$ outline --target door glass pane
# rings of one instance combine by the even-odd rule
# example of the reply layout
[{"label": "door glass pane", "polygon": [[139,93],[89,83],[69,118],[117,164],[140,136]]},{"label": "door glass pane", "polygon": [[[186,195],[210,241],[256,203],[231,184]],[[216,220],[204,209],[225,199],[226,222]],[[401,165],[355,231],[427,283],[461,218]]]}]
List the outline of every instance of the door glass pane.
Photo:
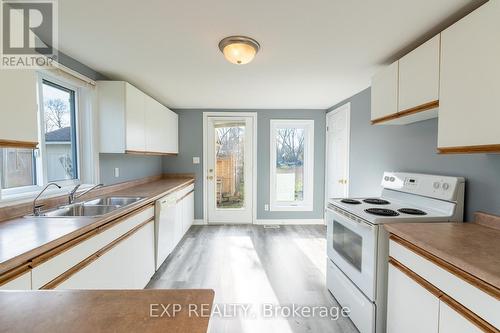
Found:
[{"label": "door glass pane", "polygon": [[45,150],[47,165],[47,173],[48,181],[56,181],[72,179],[77,179],[77,174],[76,147],[75,92],[44,80],[43,86],[44,120]]},{"label": "door glass pane", "polygon": [[215,143],[216,163],[215,167],[216,193],[216,204],[218,209],[239,208],[245,207],[244,192],[244,155],[245,127],[245,123],[229,123],[220,123],[215,125]]},{"label": "door glass pane", "polygon": [[25,186],[34,185],[36,180],[35,177],[35,167],[33,149],[27,149],[5,148],[0,148],[0,164],[1,188],[6,189]]},{"label": "door glass pane", "polygon": [[303,201],[304,197],[304,150],[305,130],[302,128],[278,128],[276,132],[276,201],[287,202]]},{"label": "door glass pane", "polygon": [[339,253],[343,258],[345,260],[354,266],[357,270],[361,272],[362,262],[362,237],[344,226],[336,221],[334,221],[333,232],[333,247],[337,253]]}]

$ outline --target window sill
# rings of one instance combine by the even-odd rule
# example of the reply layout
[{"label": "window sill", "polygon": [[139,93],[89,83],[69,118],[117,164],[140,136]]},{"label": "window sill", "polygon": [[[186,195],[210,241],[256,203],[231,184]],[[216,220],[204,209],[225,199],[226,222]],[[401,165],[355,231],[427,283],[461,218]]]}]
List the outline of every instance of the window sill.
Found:
[{"label": "window sill", "polygon": [[[44,187],[40,187],[38,191],[33,191],[7,195],[2,195],[0,201],[0,208],[29,202],[35,199],[36,197]],[[70,191],[74,188],[74,185],[67,185],[59,189],[57,188],[47,189],[44,193],[40,198],[41,200],[46,199],[58,197],[68,195]],[[82,184],[79,189],[78,193],[95,185],[89,184]]]}]

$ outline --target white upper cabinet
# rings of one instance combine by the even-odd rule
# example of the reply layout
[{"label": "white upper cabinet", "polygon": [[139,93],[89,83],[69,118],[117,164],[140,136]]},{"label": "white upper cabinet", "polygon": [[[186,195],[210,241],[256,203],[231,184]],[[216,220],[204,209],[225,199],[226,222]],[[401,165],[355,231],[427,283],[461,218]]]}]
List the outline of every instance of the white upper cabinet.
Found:
[{"label": "white upper cabinet", "polygon": [[[439,77],[440,55],[440,35],[437,35],[399,60],[399,106],[398,111],[401,112],[415,111],[416,108],[421,109],[429,109],[436,108],[439,100]],[[436,112],[432,115],[425,111],[426,116],[422,120],[431,118],[437,116]]]},{"label": "white upper cabinet", "polygon": [[398,111],[398,78],[399,66],[398,62],[395,62],[378,73],[372,78],[371,99],[371,118],[373,123],[377,123],[384,120],[387,117],[396,114]]},{"label": "white upper cabinet", "polygon": [[178,115],[152,98],[146,98],[146,128],[148,129],[146,132],[146,150],[153,153],[157,153],[174,154],[178,153]]},{"label": "white upper cabinet", "polygon": [[490,1],[444,31],[441,38],[441,69],[440,92],[440,107],[438,141],[438,150],[443,153],[500,152],[500,41],[500,1]]},{"label": "white upper cabinet", "polygon": [[131,153],[178,154],[178,116],[173,112],[146,94],[126,82],[120,81],[98,81],[99,109],[100,117],[101,153]]},{"label": "white upper cabinet", "polygon": [[0,146],[8,146],[14,144],[20,147],[29,147],[34,148],[38,142],[37,107],[37,75],[35,71],[31,70],[2,70],[0,76],[0,84],[1,118],[4,120],[0,122]]},{"label": "white upper cabinet", "polygon": [[390,124],[395,125],[406,124],[437,117],[437,108],[439,104],[439,78],[440,56],[440,36],[438,35],[428,41],[399,60],[375,75],[372,80],[372,124]]},{"label": "white upper cabinet", "polygon": [[126,101],[125,102],[125,112],[126,150],[131,151],[146,151],[145,132],[145,95],[138,89],[127,83],[125,86]]}]

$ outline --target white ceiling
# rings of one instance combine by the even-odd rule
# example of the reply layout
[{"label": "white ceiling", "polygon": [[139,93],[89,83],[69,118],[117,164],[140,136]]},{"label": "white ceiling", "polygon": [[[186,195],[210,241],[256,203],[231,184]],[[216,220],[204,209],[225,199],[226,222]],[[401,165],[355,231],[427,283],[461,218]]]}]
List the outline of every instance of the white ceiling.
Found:
[{"label": "white ceiling", "polygon": [[[369,86],[371,76],[383,65],[438,31],[443,22],[451,19],[483,1],[456,0],[206,0],[64,0],[59,2],[59,48],[68,55],[111,78],[129,81],[171,108],[207,108],[268,109],[287,108],[300,109],[327,108]],[[237,66],[226,62],[218,49],[219,39],[234,34],[247,35],[258,40],[262,48],[253,62],[244,66]]]}]

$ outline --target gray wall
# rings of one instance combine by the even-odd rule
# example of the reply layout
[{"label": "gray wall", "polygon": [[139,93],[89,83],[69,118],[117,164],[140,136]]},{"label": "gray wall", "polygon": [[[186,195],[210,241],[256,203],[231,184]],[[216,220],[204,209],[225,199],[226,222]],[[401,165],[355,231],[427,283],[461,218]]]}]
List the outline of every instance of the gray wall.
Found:
[{"label": "gray wall", "polygon": [[[325,110],[240,110],[248,112],[257,112],[258,117],[257,132],[258,130],[257,147],[257,219],[323,219],[324,178],[325,125]],[[314,119],[315,145],[314,186],[314,210],[310,212],[272,212],[264,210],[264,205],[269,202],[269,192],[270,174],[269,170],[270,148],[269,138],[270,134],[270,119]],[[196,173],[195,196],[195,219],[203,219],[203,188],[202,184],[203,168],[203,111],[229,111],[233,112],[236,110],[191,110],[183,109],[175,111],[179,114],[179,155],[175,157],[163,157],[163,172],[168,173]],[[194,156],[200,157],[201,161],[200,165],[193,165],[192,160]]]},{"label": "gray wall", "polygon": [[[100,174],[100,181],[106,185],[142,178],[154,175],[159,175],[162,171],[162,161],[161,157],[155,156],[140,156],[120,154],[100,154],[99,158]],[[108,80],[108,78],[100,73],[59,51],[59,62],[65,66],[95,80]],[[117,178],[114,177],[114,170],[116,166],[120,169],[120,176]]]},{"label": "gray wall", "polygon": [[[146,156],[119,154],[99,154],[100,178],[101,183],[108,185],[114,184],[146,177],[151,176],[160,175],[162,172],[162,158],[159,156]],[[120,170],[118,179],[114,177],[114,170],[117,166]]]},{"label": "gray wall", "polygon": [[436,153],[438,119],[433,119],[404,126],[371,126],[370,121],[370,88],[361,92],[329,109],[331,110],[347,102],[351,102],[351,136],[350,159],[350,196],[354,197],[378,195],[380,191],[381,174],[385,171],[392,171],[415,172],[447,175],[454,176],[462,176],[466,178],[466,219],[471,221],[473,212],[480,210],[500,215],[500,154],[440,155]]}]

